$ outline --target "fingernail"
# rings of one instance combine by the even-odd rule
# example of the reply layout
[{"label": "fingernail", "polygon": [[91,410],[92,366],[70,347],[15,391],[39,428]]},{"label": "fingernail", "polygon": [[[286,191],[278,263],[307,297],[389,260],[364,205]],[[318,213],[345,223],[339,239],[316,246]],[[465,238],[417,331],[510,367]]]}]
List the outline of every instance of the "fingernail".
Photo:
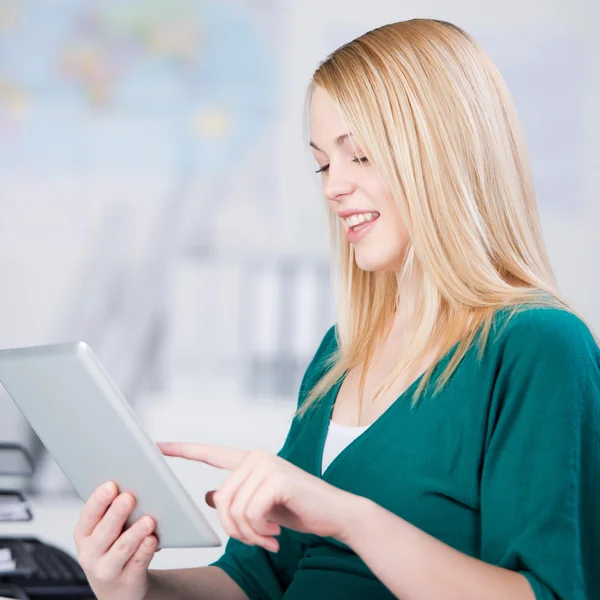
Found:
[{"label": "fingernail", "polygon": [[103,488],[103,493],[107,496],[111,495],[113,491],[113,484],[109,482],[110,483],[105,484]]},{"label": "fingernail", "polygon": [[212,508],[215,508],[215,504],[214,499],[215,490],[211,491],[208,491],[205,496],[205,500],[208,505]]}]

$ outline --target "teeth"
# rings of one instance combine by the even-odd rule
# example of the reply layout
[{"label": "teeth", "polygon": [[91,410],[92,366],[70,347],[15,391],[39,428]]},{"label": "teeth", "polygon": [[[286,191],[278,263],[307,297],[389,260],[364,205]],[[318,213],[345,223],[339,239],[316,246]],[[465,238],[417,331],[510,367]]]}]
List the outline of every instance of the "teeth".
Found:
[{"label": "teeth", "polygon": [[366,213],[362,213],[353,215],[345,219],[346,224],[349,228],[354,227],[365,222],[368,222],[374,219],[379,214],[374,212],[370,212]]}]

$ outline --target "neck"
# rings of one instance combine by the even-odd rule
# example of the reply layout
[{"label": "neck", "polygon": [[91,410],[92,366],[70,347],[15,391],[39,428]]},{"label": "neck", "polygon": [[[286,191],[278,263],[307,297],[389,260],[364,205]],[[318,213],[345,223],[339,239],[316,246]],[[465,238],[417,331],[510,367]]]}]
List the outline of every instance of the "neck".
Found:
[{"label": "neck", "polygon": [[414,276],[410,278],[406,277],[402,279],[398,278],[398,295],[395,314],[392,326],[392,330],[402,330],[406,331],[410,326],[410,324],[414,317],[415,312],[418,284]]}]

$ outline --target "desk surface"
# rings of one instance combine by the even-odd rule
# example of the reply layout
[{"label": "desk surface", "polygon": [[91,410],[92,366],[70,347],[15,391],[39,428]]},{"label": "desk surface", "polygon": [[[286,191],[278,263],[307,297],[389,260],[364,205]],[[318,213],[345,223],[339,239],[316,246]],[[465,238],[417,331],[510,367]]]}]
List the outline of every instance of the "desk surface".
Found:
[{"label": "desk surface", "polygon": [[[33,536],[45,542],[55,545],[76,557],[76,550],[73,538],[73,531],[83,504],[80,500],[74,497],[30,497],[28,499],[34,518],[29,522],[0,522],[0,536]],[[163,549],[156,553],[150,567],[156,569],[183,568],[201,566],[208,564],[219,557],[223,551],[223,547],[218,548],[182,549]],[[226,538],[215,514],[205,514],[210,523],[220,535],[221,539],[225,542]]]}]

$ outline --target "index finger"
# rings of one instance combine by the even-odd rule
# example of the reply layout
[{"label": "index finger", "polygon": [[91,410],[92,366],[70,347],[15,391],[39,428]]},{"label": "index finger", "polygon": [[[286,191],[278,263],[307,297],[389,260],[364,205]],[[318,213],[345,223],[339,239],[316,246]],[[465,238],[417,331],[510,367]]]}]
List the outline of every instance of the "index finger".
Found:
[{"label": "index finger", "polygon": [[164,455],[184,458],[203,462],[212,466],[219,468],[231,470],[238,467],[247,454],[247,451],[240,450],[228,447],[210,444],[188,443],[180,443],[172,442],[170,443],[159,443],[157,444]]},{"label": "index finger", "polygon": [[81,511],[79,520],[77,526],[77,532],[82,536],[90,536],[114,499],[118,491],[117,487],[114,482],[110,481],[103,484],[96,489],[85,503]]}]

